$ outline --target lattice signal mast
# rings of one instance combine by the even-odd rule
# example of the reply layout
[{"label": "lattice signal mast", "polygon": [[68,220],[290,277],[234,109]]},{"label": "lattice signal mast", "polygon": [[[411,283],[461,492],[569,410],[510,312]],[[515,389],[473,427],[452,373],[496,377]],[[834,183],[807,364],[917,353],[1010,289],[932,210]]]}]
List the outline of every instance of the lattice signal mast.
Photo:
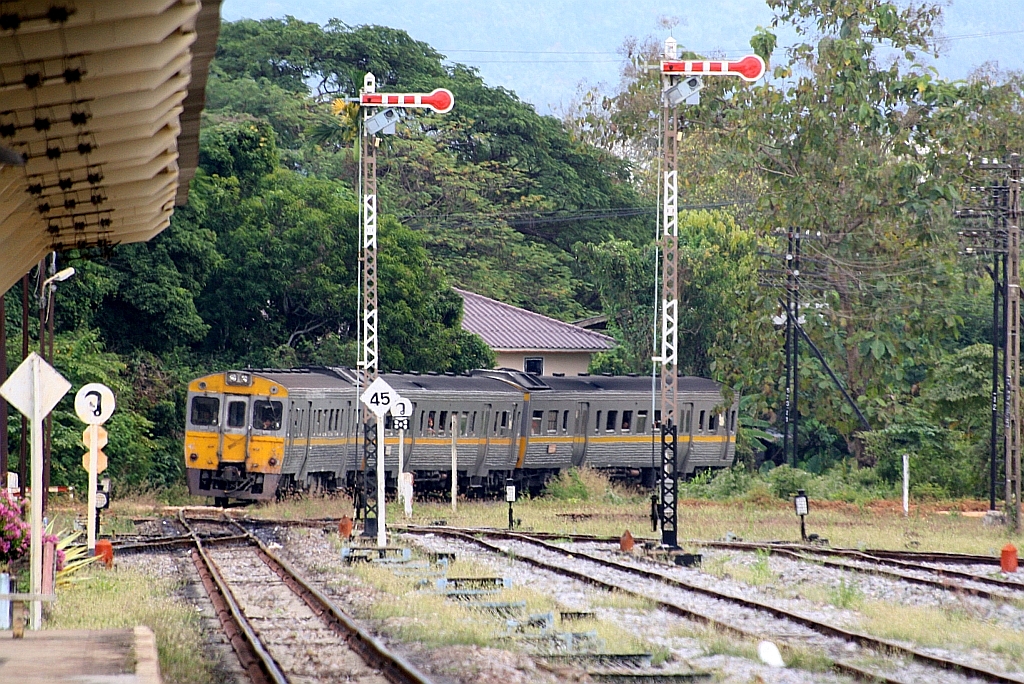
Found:
[{"label": "lattice signal mast", "polygon": [[[678,134],[677,106],[697,96],[703,85],[702,77],[711,76],[735,76],[752,83],[762,77],[766,68],[763,59],[753,54],[738,60],[678,60],[676,40],[670,37],[666,41],[660,67],[662,83],[662,129],[663,133],[662,160],[662,224],[659,237],[662,249],[661,353],[655,360],[661,363],[662,454],[659,515],[662,529],[662,545],[678,547],[677,522],[678,475],[679,469],[677,444],[678,428],[677,385],[678,363]],[[684,453],[683,466],[690,454]]]},{"label": "lattice signal mast", "polygon": [[[368,383],[379,376],[378,244],[377,239],[378,211],[376,150],[378,142],[378,134],[393,134],[399,117],[397,109],[429,109],[442,114],[451,111],[455,98],[449,90],[441,88],[429,93],[377,93],[374,74],[366,73],[359,95],[361,158],[359,191],[361,212],[362,312],[362,344],[360,364]],[[378,505],[376,487],[370,484],[375,481],[378,464],[378,453],[383,453],[383,445],[378,445],[374,416],[369,414],[364,425],[363,458],[360,469],[361,479],[360,486],[364,508],[364,535],[373,536],[377,535]]]}]

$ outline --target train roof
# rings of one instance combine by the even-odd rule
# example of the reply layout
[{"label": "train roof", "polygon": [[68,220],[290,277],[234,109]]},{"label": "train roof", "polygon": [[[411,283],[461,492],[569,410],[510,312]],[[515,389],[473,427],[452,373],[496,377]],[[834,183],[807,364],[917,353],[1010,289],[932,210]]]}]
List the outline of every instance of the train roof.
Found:
[{"label": "train roof", "polygon": [[[478,369],[466,374],[397,372],[381,374],[399,392],[412,390],[501,393],[537,392],[539,396],[549,390],[565,392],[591,392],[597,390],[612,392],[631,392],[649,393],[651,388],[650,377],[637,375],[617,376],[598,374],[582,374],[574,376],[536,376],[513,369]],[[268,368],[260,369],[249,369],[245,371],[278,383],[288,389],[356,389],[357,383],[365,385],[365,374],[346,367],[308,367],[289,369]],[[706,378],[679,375],[677,389],[681,392],[709,393],[720,394],[722,384]],[[655,384],[660,389],[660,377]]]}]

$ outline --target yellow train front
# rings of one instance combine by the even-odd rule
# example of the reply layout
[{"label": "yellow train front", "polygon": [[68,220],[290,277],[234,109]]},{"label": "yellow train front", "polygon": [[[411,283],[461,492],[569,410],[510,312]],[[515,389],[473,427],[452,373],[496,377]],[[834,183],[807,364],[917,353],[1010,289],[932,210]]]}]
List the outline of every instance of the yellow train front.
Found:
[{"label": "yellow train front", "polygon": [[286,427],[283,416],[289,392],[285,386],[269,378],[242,371],[229,371],[195,379],[189,385],[187,408],[185,444],[185,462],[189,491],[194,495],[214,497],[219,505],[230,499],[268,499],[274,497],[280,480],[284,454]]}]

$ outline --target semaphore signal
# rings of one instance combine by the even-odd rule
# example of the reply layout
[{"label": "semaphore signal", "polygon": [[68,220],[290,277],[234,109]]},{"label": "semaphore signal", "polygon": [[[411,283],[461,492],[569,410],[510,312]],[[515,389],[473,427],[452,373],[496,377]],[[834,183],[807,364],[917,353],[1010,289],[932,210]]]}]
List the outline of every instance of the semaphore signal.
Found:
[{"label": "semaphore signal", "polygon": [[661,61],[661,74],[696,76],[713,75],[737,76],[749,82],[753,82],[761,78],[766,70],[766,64],[760,56],[754,55],[748,55],[739,60],[684,60],[666,59]]}]

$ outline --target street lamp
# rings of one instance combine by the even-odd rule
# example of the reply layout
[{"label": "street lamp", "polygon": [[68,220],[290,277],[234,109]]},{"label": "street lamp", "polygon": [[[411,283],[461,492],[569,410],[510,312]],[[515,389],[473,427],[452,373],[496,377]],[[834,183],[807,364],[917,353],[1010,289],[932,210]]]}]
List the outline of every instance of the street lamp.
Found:
[{"label": "street lamp", "polygon": [[[75,275],[76,271],[74,267],[67,267],[42,281],[39,296],[39,324],[40,352],[44,360],[48,359],[52,364],[53,356],[54,316],[56,283],[63,282]],[[43,489],[41,499],[44,512],[48,503],[48,492],[50,481],[50,471],[52,436],[52,418],[48,415],[45,422],[45,430],[43,456]],[[46,353],[47,327],[49,321],[49,354]]]},{"label": "street lamp", "polygon": [[43,282],[43,288],[45,291],[45,288],[53,283],[63,282],[75,275],[76,271],[75,267],[68,267],[58,272]]}]

